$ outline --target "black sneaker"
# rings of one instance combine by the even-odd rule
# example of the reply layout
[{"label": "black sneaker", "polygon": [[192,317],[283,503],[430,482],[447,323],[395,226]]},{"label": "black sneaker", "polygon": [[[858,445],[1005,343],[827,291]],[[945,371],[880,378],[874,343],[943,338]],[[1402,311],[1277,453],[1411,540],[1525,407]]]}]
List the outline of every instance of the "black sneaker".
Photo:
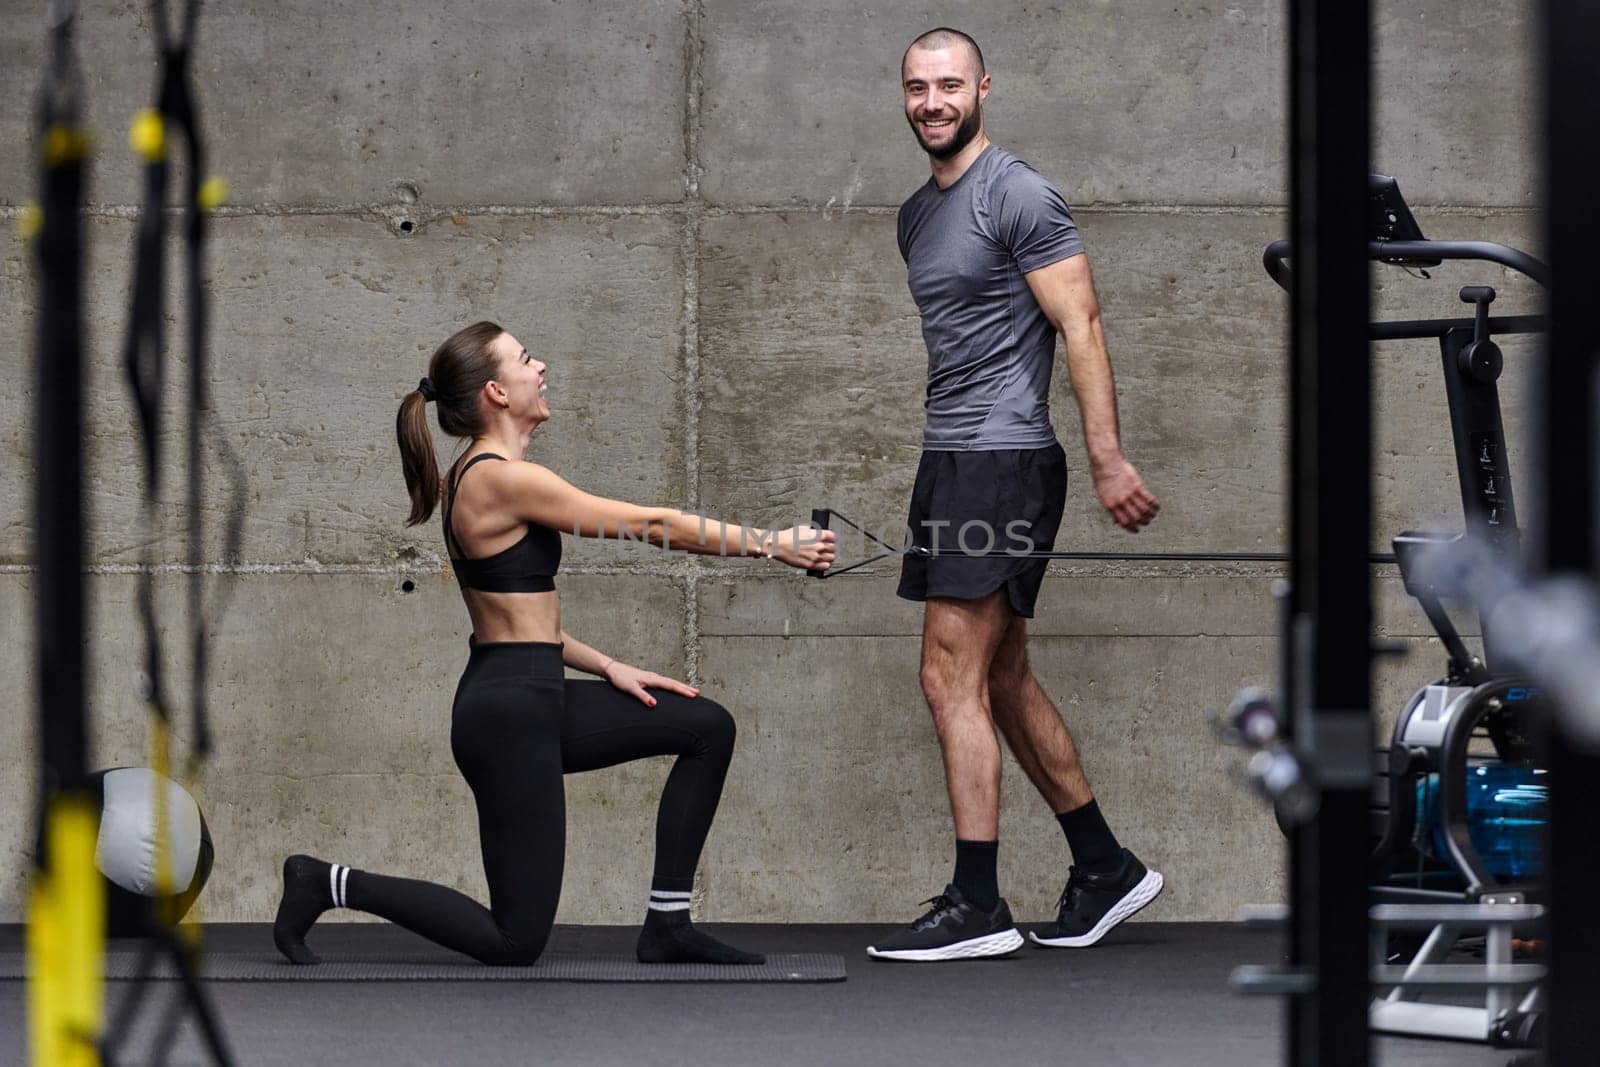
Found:
[{"label": "black sneaker", "polygon": [[992,912],[985,913],[967,901],[954,885],[948,885],[942,894],[926,902],[933,907],[907,929],[896,932],[866,950],[871,958],[916,961],[932,961],[991,957],[1009,954],[1024,943],[1014,924],[1008,906],[1002,898]]},{"label": "black sneaker", "polygon": [[1105,936],[1110,930],[1142,909],[1159,895],[1165,885],[1161,873],[1149,870],[1129,851],[1123,848],[1120,868],[1110,873],[1079,873],[1075,867],[1069,869],[1069,878],[1058,904],[1059,911],[1055,924],[1030,932],[1030,939],[1041,946],[1081,948],[1093,945]]}]

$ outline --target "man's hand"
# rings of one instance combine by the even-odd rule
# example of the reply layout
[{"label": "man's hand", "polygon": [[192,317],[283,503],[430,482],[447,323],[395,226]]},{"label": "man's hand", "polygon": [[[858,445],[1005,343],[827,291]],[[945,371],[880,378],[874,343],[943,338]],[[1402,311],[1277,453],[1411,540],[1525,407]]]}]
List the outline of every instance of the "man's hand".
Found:
[{"label": "man's hand", "polygon": [[1100,464],[1092,464],[1091,469],[1097,494],[1102,504],[1120,527],[1134,533],[1151,522],[1159,510],[1159,504],[1146,488],[1139,474],[1132,464],[1120,455],[1113,460]]}]

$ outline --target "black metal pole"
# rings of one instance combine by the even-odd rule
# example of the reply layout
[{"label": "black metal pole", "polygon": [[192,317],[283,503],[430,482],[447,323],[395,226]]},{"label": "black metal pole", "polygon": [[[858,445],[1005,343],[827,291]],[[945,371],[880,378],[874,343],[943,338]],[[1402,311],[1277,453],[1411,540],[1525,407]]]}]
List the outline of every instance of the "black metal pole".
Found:
[{"label": "black metal pole", "polygon": [[79,88],[68,26],[57,31],[51,43],[56,52],[40,118],[44,170],[41,182],[42,226],[37,236],[39,287],[35,413],[35,501],[36,625],[42,778],[45,793],[82,791],[86,775],[84,516],[82,481],[83,325],[82,204],[86,194],[86,164],[80,122]]},{"label": "black metal pole", "polygon": [[[1536,502],[1533,569],[1593,577],[1597,574],[1597,533],[1596,390],[1600,353],[1593,307],[1600,290],[1600,213],[1594,204],[1594,179],[1600,160],[1600,115],[1593,104],[1600,92],[1600,67],[1593,58],[1600,47],[1600,8],[1573,0],[1545,0],[1544,11],[1546,245],[1553,277],[1549,300],[1550,330],[1540,409],[1544,414],[1534,427],[1539,485]],[[1600,851],[1594,844],[1594,817],[1600,809],[1600,756],[1557,722],[1551,733],[1549,915],[1549,1060],[1560,1065],[1592,1063],[1600,1040],[1600,924],[1593,921],[1594,889],[1600,882]]]},{"label": "black metal pole", "polygon": [[1314,989],[1289,997],[1287,1049],[1289,1063],[1359,1067],[1368,1063],[1367,782],[1371,769],[1371,593],[1367,562],[1371,517],[1371,384],[1366,200],[1370,162],[1370,0],[1290,0],[1290,163],[1291,239],[1297,252],[1292,297],[1290,400],[1291,619],[1296,693],[1287,694],[1291,734],[1317,783],[1321,801],[1317,817],[1295,831],[1290,841],[1291,965],[1315,974]]}]

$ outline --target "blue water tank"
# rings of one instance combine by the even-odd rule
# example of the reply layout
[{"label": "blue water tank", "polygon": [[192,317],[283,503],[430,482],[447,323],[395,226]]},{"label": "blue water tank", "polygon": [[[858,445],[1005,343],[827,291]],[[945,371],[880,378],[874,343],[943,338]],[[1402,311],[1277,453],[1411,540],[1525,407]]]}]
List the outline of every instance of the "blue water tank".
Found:
[{"label": "blue water tank", "polygon": [[[1491,874],[1504,881],[1521,881],[1543,875],[1543,840],[1547,819],[1548,787],[1545,769],[1496,763],[1469,765],[1466,777],[1466,801],[1469,836]],[[1432,773],[1418,783],[1417,808],[1419,829],[1424,830],[1423,839],[1431,842],[1431,855],[1445,860],[1449,855],[1438,811],[1439,776]]]}]

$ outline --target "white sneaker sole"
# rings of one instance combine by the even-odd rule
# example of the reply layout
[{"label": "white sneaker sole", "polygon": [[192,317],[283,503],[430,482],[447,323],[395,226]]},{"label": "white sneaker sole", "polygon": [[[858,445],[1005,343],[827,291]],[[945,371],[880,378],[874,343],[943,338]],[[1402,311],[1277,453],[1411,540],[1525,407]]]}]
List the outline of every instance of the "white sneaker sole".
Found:
[{"label": "white sneaker sole", "polygon": [[867,947],[867,953],[871,958],[911,961],[936,961],[983,958],[999,956],[1013,952],[1025,942],[1016,928],[935,948],[921,949],[881,950],[874,947]]},{"label": "white sneaker sole", "polygon": [[1080,948],[1094,945],[1116,926],[1144,908],[1160,894],[1164,886],[1164,877],[1156,871],[1148,871],[1141,881],[1110,909],[1094,927],[1086,933],[1073,937],[1042,937],[1031,931],[1028,936],[1034,943],[1046,947]]}]

